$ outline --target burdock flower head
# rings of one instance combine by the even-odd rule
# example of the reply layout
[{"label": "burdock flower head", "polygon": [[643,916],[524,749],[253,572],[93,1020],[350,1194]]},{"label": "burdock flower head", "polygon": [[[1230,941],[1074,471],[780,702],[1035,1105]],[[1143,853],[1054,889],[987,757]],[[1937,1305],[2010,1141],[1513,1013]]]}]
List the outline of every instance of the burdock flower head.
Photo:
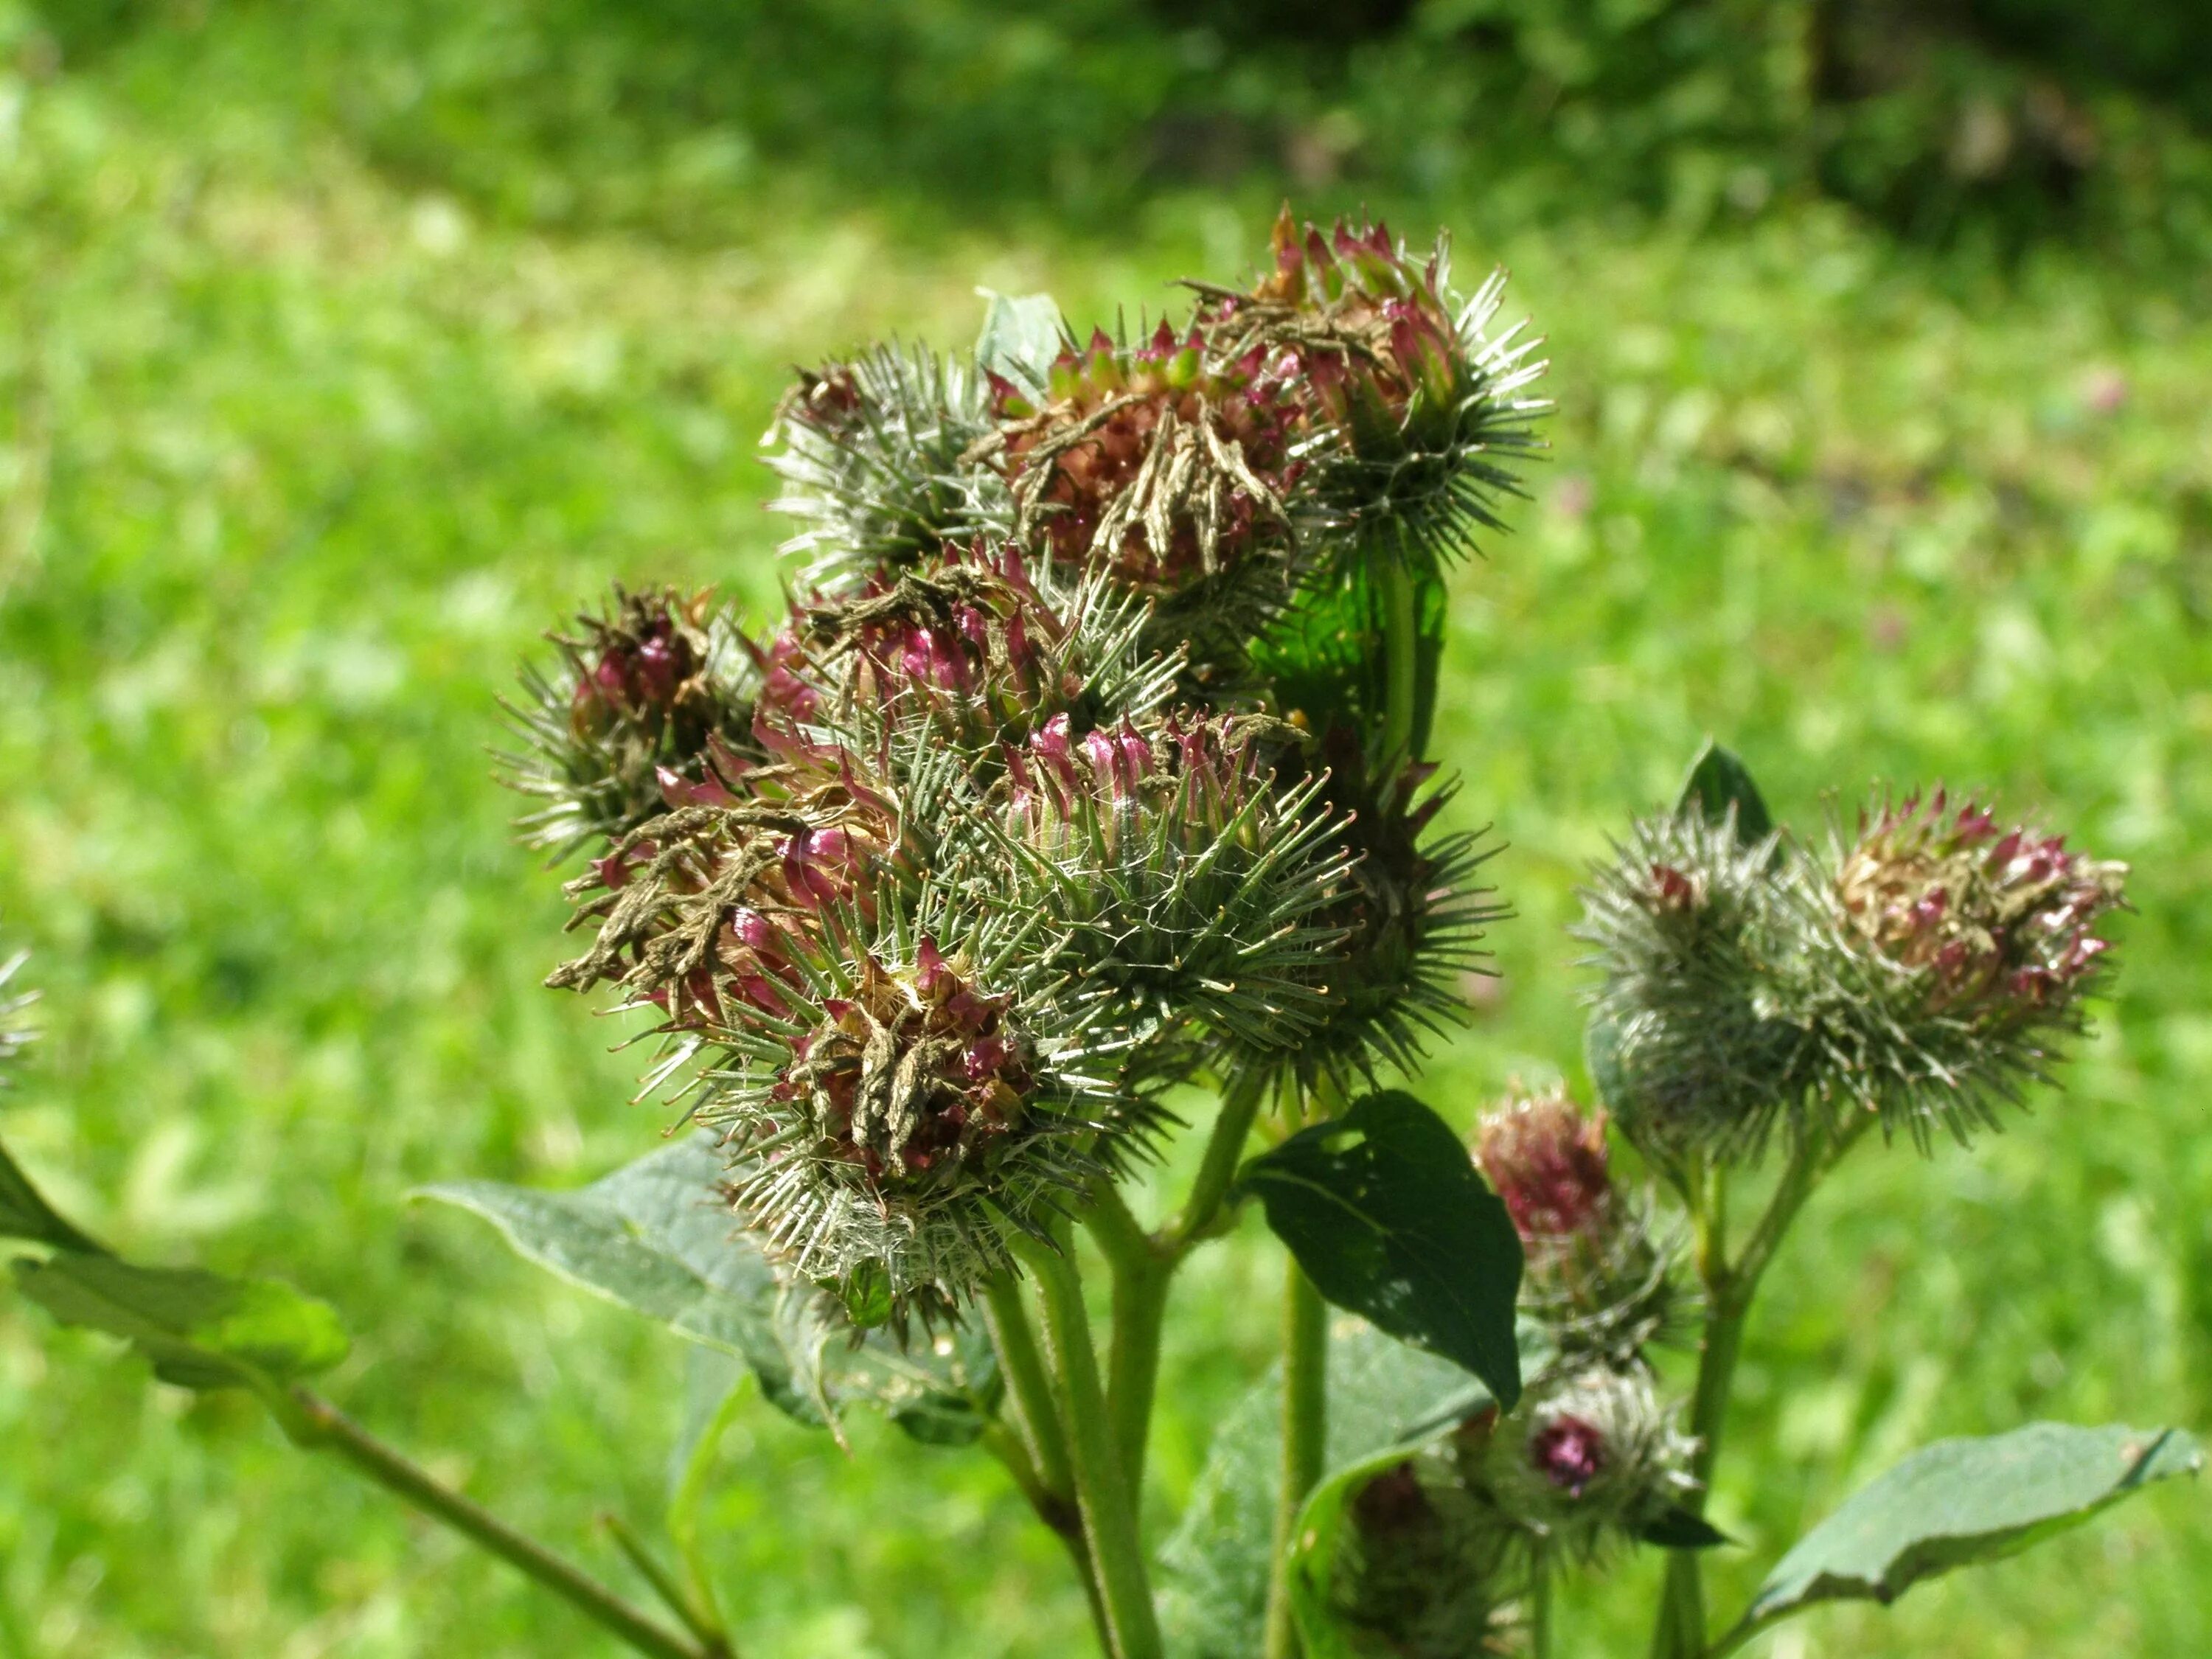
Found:
[{"label": "burdock flower head", "polygon": [[1331,1579],[1334,1612],[1354,1639],[1354,1651],[1389,1659],[1453,1659],[1510,1651],[1513,1604],[1526,1579],[1522,1535],[1464,1481],[1449,1449],[1431,1447],[1376,1474],[1352,1496]]},{"label": "burdock flower head", "polygon": [[853,598],[795,604],[791,621],[769,647],[773,660],[763,702],[791,723],[835,729],[852,742],[870,746],[907,723],[920,722],[933,738],[988,764],[1002,744],[1018,744],[1054,715],[1072,715],[1086,728],[1109,714],[1139,715],[1162,702],[1172,687],[1176,665],[1141,647],[1144,609],[1098,579],[1062,587],[1009,547],[994,555],[963,550],[899,576],[878,578]]},{"label": "burdock flower head", "polygon": [[1621,1367],[1637,1363],[1648,1342],[1666,1334],[1679,1310],[1670,1272],[1676,1252],[1674,1240],[1656,1234],[1647,1196],[1620,1186],[1611,1170],[1605,1113],[1585,1114],[1561,1086],[1537,1094],[1517,1091],[1478,1121],[1474,1140],[1474,1160],[1509,1210],[1524,1247],[1523,1305],[1540,1321],[1561,1353],[1599,1356]]},{"label": "burdock flower head", "polygon": [[1448,244],[1441,240],[1426,260],[1417,259],[1379,223],[1356,228],[1340,221],[1330,234],[1297,222],[1286,205],[1273,230],[1274,267],[1248,292],[1194,283],[1206,298],[1200,327],[1211,350],[1224,359],[1255,353],[1272,363],[1286,355],[1301,380],[1312,428],[1331,440],[1310,450],[1316,463],[1310,489],[1324,517],[1362,533],[1371,528],[1434,555],[1462,550],[1476,526],[1497,527],[1494,501],[1518,488],[1509,465],[1538,447],[1533,423],[1550,405],[1523,395],[1546,366],[1528,359],[1540,341],[1518,339],[1520,327],[1487,332],[1502,300],[1504,276],[1498,272],[1464,305],[1451,296]]},{"label": "burdock flower head", "polygon": [[1042,406],[1010,382],[994,378],[994,407],[1002,423],[1000,454],[1012,494],[1016,539],[1040,536],[1061,562],[1103,568],[1139,593],[1171,595],[1279,547],[1291,521],[1285,497],[1298,471],[1291,451],[1298,410],[1290,383],[1272,371],[1258,348],[1226,358],[1210,354],[1195,329],[1180,336],[1164,319],[1152,337],[1132,348],[1098,331],[1082,349],[1068,349],[1053,363]]},{"label": "burdock flower head", "polygon": [[1057,939],[1054,958],[1076,985],[1073,999],[1138,1032],[1172,1038],[1192,1022],[1248,1054],[1294,1047],[1327,1015],[1342,932],[1326,917],[1345,880],[1345,862],[1315,781],[1278,786],[1278,762],[1301,740],[1297,731],[1261,717],[1202,716],[1184,712],[1076,735],[1060,715],[1006,754],[1006,781],[999,842],[1005,872],[986,879]]},{"label": "burdock flower head", "polygon": [[[725,1131],[734,1203],[791,1274],[831,1291],[860,1324],[949,1316],[1009,1264],[1014,1232],[1041,1232],[1048,1213],[1074,1206],[1089,1181],[1114,1175],[1158,1126],[1157,1109],[1124,1087],[1115,1053],[1099,1053],[1021,950],[1021,919],[983,916],[938,892],[926,892],[909,914],[867,924],[848,908],[784,936],[776,1011],[740,1006],[708,1034],[719,1054],[703,1076],[697,1118]],[[939,949],[939,938],[963,941],[956,953]]]},{"label": "burdock flower head", "polygon": [[1966,801],[1954,807],[1940,787],[1925,801],[1915,795],[1875,815],[1843,859],[1835,880],[1836,900],[1850,927],[1872,949],[1907,971],[1927,1012],[2003,1024],[2037,1018],[2072,1001],[2110,945],[2093,930],[2122,901],[2127,866],[2066,850],[2063,841],[2025,826],[2002,830],[1988,810]]},{"label": "burdock flower head", "polygon": [[556,861],[594,841],[617,839],[666,808],[665,781],[701,777],[711,747],[747,750],[759,677],[735,623],[705,590],[686,597],[670,588],[632,594],[617,587],[607,609],[578,617],[579,633],[550,635],[560,656],[550,673],[526,664],[520,701],[503,704],[521,751],[501,756],[507,783],[545,803],[517,820],[525,842],[548,849]]},{"label": "burdock flower head", "polygon": [[2081,998],[2097,980],[2109,945],[2100,927],[2123,902],[2126,866],[2091,857],[2030,826],[2002,827],[1987,808],[1936,790],[1863,815],[1855,840],[1835,839],[1826,874],[1830,926],[1821,961],[1832,979],[1823,1021],[1839,1089],[1923,1139],[1932,1121],[1960,1136],[1994,1121],[1994,1102],[2014,1096],[2023,1080],[2042,1075],[2063,1039],[2082,1027]]},{"label": "burdock flower head", "polygon": [[1815,1053],[1807,959],[1820,912],[1801,854],[1775,834],[1745,839],[1733,815],[1717,820],[1692,808],[1638,821],[1609,863],[1594,867],[1582,894],[1585,913],[1573,933],[1595,947],[1588,963],[1601,970],[1589,1028],[1589,1061],[1601,1098],[1631,1141],[1664,1168],[1693,1151],[1726,1158],[1756,1157],[1778,1119],[1795,1133],[1826,1118],[1815,1111],[1807,1066]]},{"label": "burdock flower head", "polygon": [[784,481],[785,491],[770,507],[800,520],[805,527],[781,550],[805,558],[800,586],[842,597],[933,556],[962,538],[978,513],[974,491],[988,482],[963,459],[993,430],[973,375],[925,348],[890,344],[802,375],[784,399],[763,442],[775,448],[769,462]]},{"label": "burdock flower head", "polygon": [[1697,1485],[1687,1471],[1695,1443],[1680,1432],[1647,1375],[1594,1365],[1553,1376],[1531,1390],[1519,1408],[1498,1424],[1486,1445],[1480,1475],[1498,1510],[1544,1543],[1584,1559],[1642,1535],[1675,1508]]}]

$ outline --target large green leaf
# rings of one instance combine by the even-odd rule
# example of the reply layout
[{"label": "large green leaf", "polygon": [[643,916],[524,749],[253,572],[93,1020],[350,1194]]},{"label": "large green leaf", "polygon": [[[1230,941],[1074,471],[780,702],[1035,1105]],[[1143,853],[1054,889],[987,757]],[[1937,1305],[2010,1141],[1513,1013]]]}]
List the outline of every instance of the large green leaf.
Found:
[{"label": "large green leaf", "polygon": [[1240,1177],[1241,1190],[1259,1196],[1272,1226],[1323,1296],[1390,1334],[1455,1360],[1481,1379],[1508,1409],[1517,1401],[1522,1387],[1515,1331],[1515,1305],[1522,1266],[1522,1247],[1504,1205],[1488,1188],[1451,1129],[1427,1106],[1402,1091],[1384,1091],[1362,1097],[1341,1117],[1311,1127],[1248,1164]]},{"label": "large green leaf", "polygon": [[2203,1454],[2192,1437],[2179,1430],[2146,1431],[2115,1425],[2093,1428],[2041,1422],[1997,1437],[1944,1440],[1914,1454],[1853,1497],[1797,1544],[1771,1571],[1745,1615],[1743,1628],[1762,1626],[1818,1602],[1850,1598],[1892,1602],[1913,1584],[1962,1565],[2005,1557],[2086,1521],[2108,1505],[2154,1481],[2201,1468]]},{"label": "large green leaf", "polygon": [[987,291],[988,308],[975,351],[978,364],[1013,383],[1035,401],[1041,401],[1047,390],[1051,366],[1062,349],[1065,335],[1060,310],[1050,295],[1043,294],[1012,296]]},{"label": "large green leaf", "polygon": [[328,1305],[272,1280],[235,1280],[195,1269],[141,1267],[107,1255],[68,1253],[42,1262],[18,1261],[14,1265],[18,1287],[64,1324],[96,1329],[127,1339],[149,1358],[163,1381],[198,1389],[283,1383],[325,1370],[343,1359],[349,1344],[337,1316]]},{"label": "large green leaf", "polygon": [[1745,846],[1754,845],[1773,832],[1772,817],[1747,766],[1738,756],[1709,737],[1692,761],[1675,807],[1677,817],[1696,811],[1715,823],[1724,821],[1733,808],[1737,839]]},{"label": "large green leaf", "polygon": [[[1274,1510],[1280,1486],[1281,1383],[1279,1368],[1250,1390],[1222,1421],[1180,1523],[1159,1553],[1163,1620],[1177,1659],[1248,1659],[1261,1648]],[[1329,1349],[1326,1468],[1332,1471],[1362,1463],[1380,1452],[1418,1443],[1491,1403],[1488,1390],[1452,1362],[1408,1346],[1356,1319],[1342,1318],[1332,1328]]]},{"label": "large green leaf", "polygon": [[3,1146],[0,1146],[0,1236],[48,1245],[63,1251],[104,1254],[104,1248],[79,1231],[50,1206],[9,1156]]},{"label": "large green leaf", "polygon": [[859,1399],[878,1403],[915,1437],[937,1443],[959,1443],[979,1435],[1000,1386],[986,1342],[967,1333],[941,1334],[908,1350],[886,1332],[872,1332],[856,1345],[848,1325],[825,1318],[812,1293],[787,1287],[730,1214],[720,1194],[726,1171],[710,1138],[701,1133],[665,1147],[580,1190],[556,1193],[480,1181],[424,1188],[420,1195],[460,1206],[493,1223],[519,1253],[570,1282],[661,1322],[687,1338],[740,1358],[754,1370],[767,1399],[803,1422],[833,1425],[843,1404]]}]

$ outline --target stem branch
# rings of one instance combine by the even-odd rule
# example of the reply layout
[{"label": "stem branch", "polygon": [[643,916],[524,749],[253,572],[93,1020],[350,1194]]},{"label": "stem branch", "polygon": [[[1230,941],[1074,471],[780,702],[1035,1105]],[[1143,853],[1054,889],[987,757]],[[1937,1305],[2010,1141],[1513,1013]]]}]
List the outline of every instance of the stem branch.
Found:
[{"label": "stem branch", "polygon": [[1056,1247],[1024,1237],[1016,1247],[1040,1284],[1045,1336],[1085,1534],[1116,1659],[1161,1659],[1162,1643],[1132,1493],[1109,1422],[1071,1242],[1064,1226]]},{"label": "stem branch", "polygon": [[442,1485],[423,1469],[344,1416],[334,1405],[308,1390],[296,1388],[281,1397],[279,1418],[298,1444],[333,1453],[360,1473],[502,1559],[562,1598],[637,1651],[659,1659],[721,1659],[729,1649],[702,1646],[671,1632],[602,1584],[462,1495]]}]

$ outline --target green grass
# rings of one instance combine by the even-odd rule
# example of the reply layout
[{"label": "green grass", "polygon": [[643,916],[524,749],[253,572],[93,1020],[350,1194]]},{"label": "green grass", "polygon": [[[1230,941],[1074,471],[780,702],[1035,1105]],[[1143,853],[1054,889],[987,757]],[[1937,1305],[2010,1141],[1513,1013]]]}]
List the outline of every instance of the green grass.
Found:
[{"label": "green grass", "polygon": [[[544,1537],[620,1573],[587,1526],[601,1506],[652,1517],[684,1399],[679,1346],[514,1262],[487,1230],[406,1197],[434,1179],[580,1182],[655,1144],[607,1024],[537,983],[562,946],[556,884],[512,848],[483,750],[515,654],[611,577],[725,582],[766,605],[776,581],[755,442],[791,363],[891,330],[958,344],[978,320],[972,286],[1053,289],[1078,320],[1164,300],[1176,274],[1231,275],[1255,252],[1272,203],[1264,189],[1153,196],[1118,234],[1062,233],[1040,205],[971,217],[777,181],[688,174],[712,234],[681,238],[586,214],[552,234],[363,149],[264,53],[227,71],[223,30],[116,50],[76,73],[0,75],[0,894],[9,935],[34,945],[47,1031],[0,1127],[58,1202],[137,1254],[285,1274],[343,1306],[360,1340],[330,1390],[359,1416]],[[2199,295],[2129,285],[2081,253],[2033,258],[2011,277],[1906,253],[1815,205],[1692,236],[1588,210],[1494,216],[1484,198],[1387,201],[1401,226],[1452,223],[1465,270],[1502,258],[1553,343],[1555,457],[1486,560],[1458,573],[1439,744],[1510,849],[1492,867],[1519,915],[1495,934],[1502,979],[1421,1088],[1458,1122],[1513,1075],[1578,1074],[1570,887],[1611,830],[1664,796],[1702,732],[1733,740],[1801,826],[1878,781],[1984,784],[2138,867],[2117,1000],[2057,1096],[1973,1154],[1869,1151],[1815,1202],[1757,1316],[1719,1519],[1749,1546],[1718,1566],[1723,1606],[1784,1542],[1863,1477],[1925,1438],[2045,1417],[2207,1425],[2212,1395],[2212,1140],[2199,1130],[2212,1068],[2212,328]],[[561,1607],[280,1440],[245,1404],[188,1400],[10,1297],[0,1299],[0,1656],[546,1655],[608,1650]],[[750,1656],[1028,1656],[1083,1650],[1081,1598],[995,1468],[856,1423],[853,1456],[758,1408],[730,1435],[708,1527]],[[2212,1531],[2188,1488],[2163,1491],[2033,1558],[1919,1590],[1897,1610],[1816,1615],[1775,1651],[1982,1658],[2212,1651]],[[1179,1288],[1157,1457],[1166,1525],[1226,1404],[1267,1360],[1277,1261],[1249,1231],[1204,1259]],[[1634,1654],[1654,1574],[1644,1566],[1567,1595],[1563,1653]]]}]

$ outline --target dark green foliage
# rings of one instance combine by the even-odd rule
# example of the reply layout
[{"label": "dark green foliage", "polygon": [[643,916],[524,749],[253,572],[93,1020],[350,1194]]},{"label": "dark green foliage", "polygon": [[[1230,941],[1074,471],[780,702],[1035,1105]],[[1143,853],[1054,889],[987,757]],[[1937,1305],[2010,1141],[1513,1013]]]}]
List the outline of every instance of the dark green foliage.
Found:
[{"label": "dark green foliage", "polygon": [[1475,1374],[1508,1408],[1522,1392],[1514,1307],[1521,1273],[1522,1246],[1504,1206],[1485,1184],[1451,1130],[1426,1105],[1401,1091],[1363,1096],[1340,1117],[1310,1127],[1244,1166],[1239,1186],[1261,1201],[1271,1225],[1324,1297],[1395,1336],[1449,1357]]},{"label": "dark green foliage", "polygon": [[1731,821],[1739,841],[1747,846],[1765,842],[1776,826],[1745,763],[1731,750],[1709,738],[1692,763],[1675,808],[1677,816],[1694,810],[1712,822]]}]

